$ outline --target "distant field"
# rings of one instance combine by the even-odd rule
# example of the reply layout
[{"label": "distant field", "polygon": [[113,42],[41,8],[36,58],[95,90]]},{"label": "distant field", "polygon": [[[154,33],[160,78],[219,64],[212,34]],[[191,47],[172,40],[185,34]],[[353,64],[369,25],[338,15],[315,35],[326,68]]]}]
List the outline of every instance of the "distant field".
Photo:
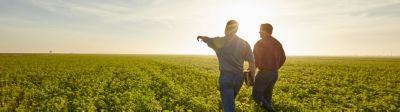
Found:
[{"label": "distant field", "polygon": [[[44,54],[0,54],[0,111],[159,111],[163,110],[207,112],[205,111],[221,111],[221,105],[218,88],[218,63],[215,56],[154,55],[90,55]],[[309,111],[313,110],[326,111],[341,111],[345,110],[356,111],[400,111],[400,58],[332,57],[288,57],[287,61],[280,71],[279,78],[274,90],[273,103],[274,108],[279,111]],[[244,84],[236,101],[237,111],[261,111],[251,99],[251,89]]]}]

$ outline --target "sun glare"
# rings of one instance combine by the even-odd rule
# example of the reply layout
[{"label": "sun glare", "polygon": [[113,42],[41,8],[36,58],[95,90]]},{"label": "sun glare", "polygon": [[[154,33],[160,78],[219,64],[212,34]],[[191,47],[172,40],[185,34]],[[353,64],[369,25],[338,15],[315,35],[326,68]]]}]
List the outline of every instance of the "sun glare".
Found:
[{"label": "sun glare", "polygon": [[232,19],[236,20],[239,22],[239,26],[238,35],[249,42],[250,44],[254,44],[259,38],[259,33],[258,35],[260,23],[261,24],[267,22],[271,22],[271,17],[275,16],[276,11],[274,14],[271,10],[271,7],[269,7],[259,1],[251,1],[253,2],[245,1],[240,1],[236,2],[228,3],[227,4],[223,6],[222,11],[221,17],[223,17],[225,21]]},{"label": "sun glare", "polygon": [[[252,48],[256,42],[260,39],[259,32],[260,25],[264,23],[270,23],[274,26],[273,36],[277,37],[280,42],[283,43],[287,42],[288,38],[291,33],[287,33],[287,27],[282,24],[283,22],[279,21],[279,16],[281,15],[280,10],[273,10],[278,9],[272,5],[282,4],[278,2],[274,3],[270,2],[266,3],[265,1],[253,1],[251,0],[247,1],[237,1],[233,2],[225,3],[216,9],[211,9],[209,14],[213,16],[218,16],[210,20],[206,26],[207,30],[200,35],[215,36],[224,36],[224,30],[227,20],[237,20],[239,23],[239,27],[237,35],[248,42]],[[287,52],[289,52],[290,46],[286,44],[283,44],[284,49],[287,49]],[[209,49],[204,49],[203,53],[214,54],[214,52],[207,50]]]}]

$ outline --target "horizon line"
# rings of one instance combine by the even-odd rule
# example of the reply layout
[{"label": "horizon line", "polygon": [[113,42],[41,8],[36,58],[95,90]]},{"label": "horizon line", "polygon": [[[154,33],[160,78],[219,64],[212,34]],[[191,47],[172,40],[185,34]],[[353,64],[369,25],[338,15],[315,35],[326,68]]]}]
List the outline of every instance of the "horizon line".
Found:
[{"label": "horizon line", "polygon": [[[53,54],[57,55],[68,54],[75,55],[73,54],[82,55],[189,55],[187,56],[192,55],[211,56],[215,56],[217,54],[194,54],[176,53],[43,53],[25,52],[0,52],[0,55],[7,54]],[[325,55],[311,54],[308,54],[304,55],[286,55],[286,56],[303,57],[301,56],[310,57],[391,57],[400,58],[400,55],[363,55]]]}]

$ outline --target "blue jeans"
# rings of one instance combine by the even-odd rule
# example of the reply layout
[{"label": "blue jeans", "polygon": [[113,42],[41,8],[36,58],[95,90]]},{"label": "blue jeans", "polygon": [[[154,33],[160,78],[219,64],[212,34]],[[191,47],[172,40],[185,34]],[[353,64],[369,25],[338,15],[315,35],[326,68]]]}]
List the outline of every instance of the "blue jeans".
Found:
[{"label": "blue jeans", "polygon": [[237,72],[221,71],[220,73],[219,82],[220,92],[222,103],[223,111],[226,112],[234,112],[235,110],[235,99],[243,83],[243,73],[241,72],[235,73]]},{"label": "blue jeans", "polygon": [[253,98],[259,105],[260,103],[262,107],[266,108],[269,112],[274,111],[272,107],[272,96],[273,88],[278,78],[278,71],[276,70],[272,70],[274,71],[259,71],[257,75],[256,76],[255,84],[253,88],[252,95]]}]

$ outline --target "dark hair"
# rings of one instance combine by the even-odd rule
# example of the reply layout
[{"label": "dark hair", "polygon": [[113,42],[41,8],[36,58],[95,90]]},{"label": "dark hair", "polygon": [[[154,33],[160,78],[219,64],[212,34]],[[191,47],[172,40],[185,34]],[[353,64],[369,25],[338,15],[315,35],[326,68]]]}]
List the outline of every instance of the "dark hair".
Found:
[{"label": "dark hair", "polygon": [[235,34],[237,32],[238,28],[238,22],[235,20],[229,20],[226,25],[226,29],[225,30],[230,32],[228,33],[232,33]]},{"label": "dark hair", "polygon": [[261,24],[261,28],[265,31],[270,34],[272,34],[273,30],[273,29],[272,25],[268,23],[263,23],[265,24]]}]

